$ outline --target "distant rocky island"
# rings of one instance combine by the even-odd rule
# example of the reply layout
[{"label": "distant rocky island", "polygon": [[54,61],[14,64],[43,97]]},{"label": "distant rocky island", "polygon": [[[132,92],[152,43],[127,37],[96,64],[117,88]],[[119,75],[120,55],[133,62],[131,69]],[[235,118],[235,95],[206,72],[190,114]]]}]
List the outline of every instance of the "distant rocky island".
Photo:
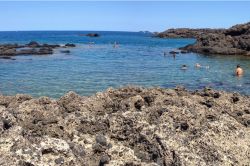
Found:
[{"label": "distant rocky island", "polygon": [[182,50],[190,51],[205,54],[210,54],[233,55],[246,55],[250,56],[250,22],[247,22],[249,23],[235,25],[228,29],[190,29],[186,28],[172,29],[162,32],[156,35],[157,37],[164,38],[195,38],[197,39],[196,43],[180,48]]},{"label": "distant rocky island", "polygon": [[173,89],[127,87],[118,89],[109,89],[105,92],[101,92],[91,97],[80,96],[71,91],[57,100],[46,97],[36,98],[26,95],[6,96],[0,95],[0,166],[36,166],[49,165],[102,166],[107,164],[111,165],[132,166],[170,166],[193,165],[248,165],[250,154],[250,98],[239,94],[213,90],[208,88],[196,91],[189,91],[181,87]]},{"label": "distant rocky island", "polygon": [[96,33],[90,33],[86,34],[79,34],[79,36],[83,36],[94,37],[100,37],[100,34]]}]

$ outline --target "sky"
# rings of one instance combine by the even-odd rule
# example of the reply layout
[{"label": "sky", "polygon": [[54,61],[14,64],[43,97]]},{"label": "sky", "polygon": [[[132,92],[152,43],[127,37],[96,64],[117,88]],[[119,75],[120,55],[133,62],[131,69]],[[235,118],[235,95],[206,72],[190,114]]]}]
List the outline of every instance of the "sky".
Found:
[{"label": "sky", "polygon": [[250,21],[250,1],[235,2],[229,1],[216,2],[214,1],[206,2],[202,2],[192,1],[194,2],[182,1],[173,2],[165,1],[152,2],[146,1],[129,1],[117,2],[111,1],[107,2],[101,1],[97,2],[63,1],[44,2],[40,1],[0,1],[0,31],[42,30],[80,30],[125,31],[143,31],[147,30],[152,32],[159,31],[157,32],[163,31],[169,28],[179,28],[183,27],[192,28],[227,28],[233,25],[241,23],[245,23]]}]

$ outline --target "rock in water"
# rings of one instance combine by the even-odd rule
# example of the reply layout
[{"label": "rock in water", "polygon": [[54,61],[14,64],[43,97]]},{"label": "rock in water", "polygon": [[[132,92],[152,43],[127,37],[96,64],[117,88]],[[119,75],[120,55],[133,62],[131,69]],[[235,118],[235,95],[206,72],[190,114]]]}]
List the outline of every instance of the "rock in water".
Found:
[{"label": "rock in water", "polygon": [[76,47],[76,45],[74,44],[68,43],[64,45],[67,47]]},{"label": "rock in water", "polygon": [[69,54],[70,52],[70,50],[61,50],[60,52],[62,53]]},{"label": "rock in water", "polygon": [[169,54],[179,54],[179,52],[175,51],[170,51]]},{"label": "rock in water", "polygon": [[0,165],[6,166],[33,165],[103,165],[158,165],[162,166],[173,165],[249,165],[250,131],[250,97],[209,89],[191,92],[182,87],[172,89],[127,87],[119,89],[113,89],[88,97],[82,97],[73,92],[70,92],[58,100],[51,99],[46,97],[34,98],[26,95],[6,96],[0,95]]},{"label": "rock in water", "polygon": [[26,45],[29,47],[40,47],[39,43],[36,42],[36,41],[32,41]]},{"label": "rock in water", "polygon": [[85,36],[92,37],[99,37],[100,35],[96,33],[90,33]]}]

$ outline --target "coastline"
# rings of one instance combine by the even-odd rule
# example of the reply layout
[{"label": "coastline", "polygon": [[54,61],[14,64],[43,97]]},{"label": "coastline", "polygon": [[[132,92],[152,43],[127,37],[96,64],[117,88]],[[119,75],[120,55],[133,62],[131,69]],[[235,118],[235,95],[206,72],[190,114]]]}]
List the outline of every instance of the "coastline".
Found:
[{"label": "coastline", "polygon": [[170,2],[151,1],[91,2],[87,1],[49,2],[6,2],[1,2],[0,51],[0,166],[250,166],[250,9],[250,2],[194,2],[190,1]]},{"label": "coastline", "polygon": [[80,96],[73,92],[69,92],[57,100],[44,97],[35,99],[27,95],[5,96],[0,96],[1,134],[0,139],[1,144],[0,157],[1,165],[101,165],[107,164],[112,165],[201,165],[226,165],[233,164],[240,165],[249,163],[250,129],[250,97],[235,93],[231,93],[209,89],[194,91],[188,91],[180,86],[174,89],[128,87],[117,89],[110,89],[89,97]]},{"label": "coastline", "polygon": [[247,23],[235,25],[227,29],[207,29],[209,28],[198,29],[180,28],[167,30],[156,35],[156,37],[163,38],[195,38],[197,41],[193,44],[178,48],[181,50],[204,54],[209,55],[241,55],[250,56],[250,32],[249,30],[250,26],[250,22]]}]

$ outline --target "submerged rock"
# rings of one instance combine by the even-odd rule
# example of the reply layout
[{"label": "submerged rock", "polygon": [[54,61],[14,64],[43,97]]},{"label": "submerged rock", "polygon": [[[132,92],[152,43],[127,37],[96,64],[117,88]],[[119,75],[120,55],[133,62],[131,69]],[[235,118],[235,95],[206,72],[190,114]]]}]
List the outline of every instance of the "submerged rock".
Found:
[{"label": "submerged rock", "polygon": [[26,95],[6,96],[0,95],[0,165],[6,166],[11,165],[102,165],[108,164],[113,165],[211,165],[249,165],[250,127],[250,97],[221,91],[217,91],[207,88],[203,90],[191,92],[182,87],[172,89],[127,87],[119,89],[111,89],[90,97],[82,97],[73,92],[69,92],[58,100],[42,97],[36,99]]},{"label": "submerged rock", "polygon": [[70,52],[70,50],[61,50],[60,52],[62,53],[69,54]]},{"label": "submerged rock", "polygon": [[4,59],[13,60],[17,60],[15,59],[10,56],[0,56],[0,59]]}]

